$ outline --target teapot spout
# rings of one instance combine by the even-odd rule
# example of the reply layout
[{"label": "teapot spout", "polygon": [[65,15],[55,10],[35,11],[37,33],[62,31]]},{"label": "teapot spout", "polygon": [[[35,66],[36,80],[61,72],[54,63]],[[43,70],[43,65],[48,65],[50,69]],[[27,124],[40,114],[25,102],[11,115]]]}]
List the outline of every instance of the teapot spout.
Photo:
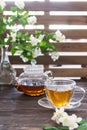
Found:
[{"label": "teapot spout", "polygon": [[53,77],[52,71],[48,71],[44,72],[44,75],[48,78]]}]

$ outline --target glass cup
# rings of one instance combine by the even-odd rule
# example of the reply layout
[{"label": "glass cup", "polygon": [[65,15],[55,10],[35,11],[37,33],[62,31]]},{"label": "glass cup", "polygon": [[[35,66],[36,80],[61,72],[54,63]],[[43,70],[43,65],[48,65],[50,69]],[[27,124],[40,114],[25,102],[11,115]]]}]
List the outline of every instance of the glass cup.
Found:
[{"label": "glass cup", "polygon": [[81,87],[76,86],[76,82],[74,80],[66,79],[56,79],[58,80],[54,79],[48,79],[45,83],[46,91],[45,89],[46,93],[46,96],[48,100],[51,104],[53,107],[58,108],[67,106],[69,103],[70,102],[73,104],[71,105],[75,105],[79,103],[83,100],[85,94],[85,90]]}]

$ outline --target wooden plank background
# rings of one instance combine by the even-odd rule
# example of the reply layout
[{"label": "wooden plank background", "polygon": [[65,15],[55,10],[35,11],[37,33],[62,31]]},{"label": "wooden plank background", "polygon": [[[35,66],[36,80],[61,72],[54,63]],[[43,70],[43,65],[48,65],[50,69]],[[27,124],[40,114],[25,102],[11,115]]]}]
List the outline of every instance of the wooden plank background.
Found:
[{"label": "wooden plank background", "polygon": [[[55,2],[55,1],[44,0],[43,2],[39,1],[29,1],[25,2],[25,9],[28,10],[34,11],[34,12],[38,11],[42,11],[45,13],[42,15],[36,15],[37,19],[37,23],[35,26],[39,25],[43,25],[45,29],[41,29],[49,32],[53,32],[57,30],[55,29],[49,29],[50,25],[62,25],[62,28],[59,27],[60,31],[66,36],[66,41],[63,43],[53,43],[56,47],[58,50],[60,55],[59,59],[55,62],[53,62],[49,56],[45,56],[39,57],[37,59],[37,64],[42,64],[46,65],[46,69],[48,69],[47,65],[53,65],[56,67],[54,68],[55,67],[48,68],[53,71],[54,76],[59,77],[87,77],[87,35],[87,17],[86,12],[84,16],[84,14],[79,14],[82,12],[87,11],[87,2],[77,0],[79,1],[75,2],[63,2],[59,1]],[[11,63],[17,71],[17,75],[18,77],[20,73],[23,72],[23,68],[21,67],[24,67],[29,64],[30,64],[30,62],[24,63],[18,55],[12,56],[10,54],[9,58]],[[8,12],[10,9],[14,4],[14,2],[9,2],[8,0],[7,5],[7,7],[6,8]],[[50,15],[50,11],[55,11],[56,13],[60,11],[60,14],[54,15]],[[34,30],[29,29],[27,30],[21,30],[21,31],[25,32],[27,31],[31,34]],[[65,15],[61,13],[62,11],[70,13]],[[77,15],[73,15],[72,12],[74,12],[74,11],[79,13]],[[65,65],[65,67],[63,66],[62,68],[62,65]],[[64,29],[63,26],[66,26]],[[15,59],[16,57],[16,61]],[[20,68],[19,66],[20,64]],[[74,68],[73,66],[74,64]]]}]

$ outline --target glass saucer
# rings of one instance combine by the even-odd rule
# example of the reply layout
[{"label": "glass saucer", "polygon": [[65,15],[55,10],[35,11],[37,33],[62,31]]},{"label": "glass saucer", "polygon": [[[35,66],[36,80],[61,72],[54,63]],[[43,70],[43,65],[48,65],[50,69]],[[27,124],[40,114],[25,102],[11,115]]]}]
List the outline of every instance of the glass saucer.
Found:
[{"label": "glass saucer", "polygon": [[[51,109],[55,109],[54,108],[51,104],[47,99],[45,96],[44,98],[42,98],[38,100],[38,104],[43,107]],[[63,107],[66,109],[73,109],[79,107],[81,104],[81,102],[77,102],[79,103],[75,102],[75,99],[72,100],[74,101],[72,101],[67,105]]]}]

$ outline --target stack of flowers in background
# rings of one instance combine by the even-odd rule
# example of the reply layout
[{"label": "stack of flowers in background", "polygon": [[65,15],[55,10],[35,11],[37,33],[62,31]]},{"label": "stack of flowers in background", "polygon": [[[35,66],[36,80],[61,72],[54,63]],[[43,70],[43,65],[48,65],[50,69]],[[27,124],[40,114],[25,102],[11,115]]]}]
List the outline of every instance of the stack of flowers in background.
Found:
[{"label": "stack of flowers in background", "polygon": [[15,1],[15,6],[11,8],[11,15],[8,17],[6,16],[4,12],[5,12],[6,4],[3,0],[0,0],[0,47],[2,48],[4,46],[9,45],[11,46],[10,50],[13,55],[18,52],[19,52],[20,56],[23,60],[24,62],[29,61],[31,61],[35,59],[39,56],[46,54],[50,55],[53,60],[54,61],[58,59],[59,55],[58,50],[56,50],[56,49],[52,42],[61,42],[65,40],[65,36],[58,30],[54,33],[50,33],[42,31],[34,30],[36,31],[32,34],[28,34],[30,33],[26,31],[25,33],[21,32],[20,29],[25,29],[27,25],[35,25],[33,24],[37,23],[37,18],[34,16],[29,16],[29,11],[27,11],[23,8],[25,8],[25,5],[23,1]]}]

